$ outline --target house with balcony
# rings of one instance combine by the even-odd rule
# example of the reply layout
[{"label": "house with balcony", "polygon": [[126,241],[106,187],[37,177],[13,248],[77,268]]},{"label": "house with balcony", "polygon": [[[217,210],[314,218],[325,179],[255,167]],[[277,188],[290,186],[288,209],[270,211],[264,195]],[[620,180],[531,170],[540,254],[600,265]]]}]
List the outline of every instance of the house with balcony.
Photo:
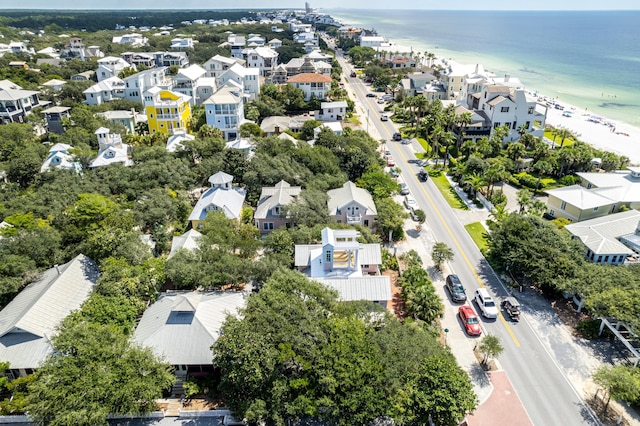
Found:
[{"label": "house with balcony", "polygon": [[[484,137],[489,138],[491,134],[492,128],[491,122],[488,116],[483,111],[477,110],[470,110],[462,105],[458,105],[454,108],[457,116],[467,113],[471,116],[471,123],[463,125],[454,124],[452,132],[457,138],[462,136],[462,140],[469,140],[476,141]],[[446,102],[456,102],[454,101],[443,101],[443,108]]]},{"label": "house with balcony", "polygon": [[222,334],[222,328],[228,315],[238,315],[238,311],[245,307],[248,293],[238,291],[215,292],[195,291],[183,292],[179,291],[162,292],[156,301],[145,310],[133,334],[133,341],[140,345],[151,349],[153,353],[173,366],[177,381],[173,388],[181,388],[182,383],[189,377],[203,377],[213,373],[211,347]]},{"label": "house with balcony", "polygon": [[125,96],[125,84],[123,80],[117,77],[110,77],[95,84],[82,92],[85,96],[85,103],[89,105],[97,105],[117,99],[123,99]]},{"label": "house with balcony", "polygon": [[78,73],[71,76],[70,80],[75,81],[87,81],[94,80],[94,79],[96,72],[92,70],[91,70],[83,72],[79,73]]},{"label": "house with balcony", "polygon": [[73,59],[78,59],[83,61],[94,58],[104,58],[104,53],[100,50],[99,46],[90,46],[88,47],[83,43],[82,38],[76,37],[71,37],[69,41],[65,44],[60,53],[60,57],[68,60]]},{"label": "house with balcony", "polygon": [[331,55],[323,53],[319,50],[315,50],[303,56],[304,59],[309,59],[314,62],[323,62],[329,64],[330,66],[333,62],[334,57]]},{"label": "house with balcony", "polygon": [[331,88],[331,84],[332,80],[330,76],[314,73],[303,73],[293,76],[287,80],[287,83],[304,91],[304,101],[308,101],[313,97],[320,99],[326,99],[328,93]]},{"label": "house with balcony", "polygon": [[36,91],[25,90],[18,85],[8,80],[0,80],[0,124],[17,123],[22,123],[33,108],[47,104],[49,102],[41,102]]},{"label": "house with balcony", "polygon": [[206,71],[206,77],[219,78],[222,74],[233,66],[237,64],[243,66],[246,62],[246,60],[235,57],[227,57],[220,55],[215,55],[205,62],[203,66]]},{"label": "house with balcony", "polygon": [[[316,73],[328,76],[331,76],[331,66],[329,63],[322,61],[314,61],[309,58],[292,58],[288,63],[283,66],[281,65],[275,70],[272,76],[273,82],[282,80],[281,71],[283,67],[286,71],[286,77],[290,77],[303,73]],[[282,82],[286,82],[286,78]]]},{"label": "house with balcony", "polygon": [[321,109],[315,112],[315,119],[321,121],[341,121],[346,118],[347,108],[347,101],[337,101],[333,102],[321,102]]},{"label": "house with balcony", "polygon": [[115,57],[109,56],[97,60],[98,68],[96,72],[97,80],[99,82],[114,77],[118,77],[119,73],[126,68],[136,68],[120,58]]},{"label": "house with balcony", "polygon": [[230,45],[232,58],[233,57],[241,59],[245,59],[244,51],[246,47],[246,40],[244,36],[240,36],[233,34],[229,34],[226,42]]},{"label": "house with balcony", "polygon": [[129,166],[133,165],[133,161],[129,157],[129,146],[123,143],[120,134],[111,134],[109,129],[101,127],[95,131],[99,145],[99,149],[98,156],[91,162],[89,167],[92,168],[106,166],[119,163],[125,166]]},{"label": "house with balcony", "polygon": [[125,52],[121,54],[121,58],[128,63],[135,67],[142,66],[148,68],[154,68],[156,65],[155,57],[153,53],[137,52]]},{"label": "house with balcony", "polygon": [[568,225],[564,227],[573,237],[580,240],[586,248],[586,259],[594,263],[617,265],[625,263],[637,263],[640,258],[640,212],[633,209]]},{"label": "house with balcony", "polygon": [[154,87],[144,92],[144,101],[145,111],[149,128],[151,134],[158,132],[166,134],[170,134],[177,129],[187,129],[191,119],[190,97],[186,95],[157,87]]},{"label": "house with balcony", "polygon": [[247,100],[252,100],[257,99],[260,93],[261,83],[261,78],[259,74],[259,70],[256,68],[247,68],[237,63],[234,64],[221,74],[219,78],[216,79],[218,86],[224,86],[229,80],[234,81],[243,87],[244,94]]},{"label": "house with balcony", "polygon": [[148,67],[163,67],[178,66],[180,69],[189,66],[189,60],[186,52],[157,51],[159,52],[126,52],[121,55],[124,60],[133,65],[135,65],[139,63]]},{"label": "house with balcony", "polygon": [[337,291],[341,300],[350,301],[364,300],[379,304],[386,308],[392,299],[391,284],[388,276],[380,275],[380,267],[382,263],[381,248],[379,244],[363,244],[358,241],[359,233],[354,229],[335,230],[328,228],[324,228],[321,233],[322,239],[320,244],[295,245],[294,266],[303,274]]},{"label": "house with balcony", "polygon": [[244,189],[233,186],[233,176],[220,171],[210,177],[208,181],[212,185],[200,197],[188,219],[191,223],[193,229],[202,229],[206,216],[211,211],[222,211],[228,219],[239,219],[246,195]]},{"label": "house with balcony", "polygon": [[178,50],[183,51],[187,49],[193,49],[194,47],[194,42],[192,38],[175,38],[171,40],[171,44],[170,48]]},{"label": "house with balcony", "polygon": [[136,33],[130,33],[132,34],[127,34],[120,36],[114,36],[111,43],[124,45],[127,44],[133,47],[142,47],[148,45],[148,38],[144,37],[140,34]]},{"label": "house with balcony", "polygon": [[362,225],[370,228],[374,228],[377,216],[377,210],[371,194],[365,189],[357,187],[353,182],[348,181],[340,188],[327,191],[328,199],[328,209],[330,218],[336,222],[351,225]]},{"label": "house with balcony", "polygon": [[270,48],[274,49],[274,50],[279,48],[282,47],[282,41],[279,39],[275,38],[268,41],[270,42],[267,43]]},{"label": "house with balcony", "polygon": [[467,101],[469,108],[475,111],[484,113],[490,121],[493,129],[506,125],[509,131],[504,141],[517,141],[520,137],[519,131],[522,127],[527,132],[536,137],[543,137],[547,107],[537,103],[536,99],[527,95],[524,89],[512,89],[508,86],[491,84],[483,87],[481,91],[469,95]]},{"label": "house with balcony", "polygon": [[79,173],[82,169],[82,168],[79,162],[74,161],[74,156],[68,152],[72,149],[71,145],[61,143],[57,143],[50,148],[48,155],[41,167],[40,173],[45,172],[54,168],[65,170],[72,170]]},{"label": "house with balcony", "polygon": [[125,85],[124,91],[125,99],[142,103],[144,92],[153,87],[158,87],[162,89],[171,89],[172,85],[172,81],[167,75],[168,67],[160,67],[158,68],[150,68],[124,78],[123,80]]},{"label": "house with balcony", "polygon": [[278,65],[278,52],[268,47],[263,46],[263,47],[248,48],[243,50],[243,57],[247,62],[246,64],[247,68],[256,68],[260,70],[260,76],[265,77],[269,77]]},{"label": "house with balcony", "polygon": [[276,229],[285,226],[290,228],[293,224],[290,218],[286,216],[284,211],[287,205],[295,201],[300,194],[302,189],[298,186],[292,186],[284,180],[282,180],[272,187],[263,187],[261,193],[254,216],[254,223],[262,235],[265,235]]},{"label": "house with balcony", "polygon": [[9,378],[13,379],[31,374],[54,352],[50,337],[56,333],[61,322],[74,311],[79,309],[84,301],[89,297],[99,277],[99,267],[89,258],[80,254],[67,263],[53,267],[43,272],[38,280],[26,286],[0,313],[0,359],[10,363]]},{"label": "house with balcony", "polygon": [[180,70],[173,78],[173,86],[172,90],[177,93],[181,93],[190,97],[192,106],[201,104],[213,94],[216,90],[216,78],[206,77],[206,71],[198,65],[192,65]]},{"label": "house with balcony", "polygon": [[627,170],[620,170],[608,173],[576,173],[582,179],[580,184],[545,191],[548,195],[547,206],[547,215],[556,218],[565,218],[573,222],[578,222],[612,214],[627,209],[640,210],[640,167],[628,167]]},{"label": "house with balcony", "polygon": [[245,122],[244,113],[244,96],[243,87],[234,81],[230,80],[222,86],[208,99],[204,103],[207,124],[220,129],[223,133],[224,138],[228,141],[237,139],[239,135],[239,126]]},{"label": "house with balcony", "polygon": [[44,114],[47,125],[47,130],[53,133],[60,134],[64,133],[65,129],[62,124],[62,120],[66,118],[70,118],[70,107],[56,106],[42,110],[43,115]]}]

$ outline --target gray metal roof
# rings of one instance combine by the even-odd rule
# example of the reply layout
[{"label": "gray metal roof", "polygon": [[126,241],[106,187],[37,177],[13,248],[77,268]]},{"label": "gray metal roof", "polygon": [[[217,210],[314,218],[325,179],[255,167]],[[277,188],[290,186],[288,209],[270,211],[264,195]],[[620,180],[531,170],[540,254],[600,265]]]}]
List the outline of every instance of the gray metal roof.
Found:
[{"label": "gray metal roof", "polygon": [[198,241],[202,234],[195,229],[191,229],[184,234],[180,236],[174,236],[172,242],[170,254],[168,255],[168,259],[172,258],[178,250],[183,249],[191,251],[195,250],[198,246]]},{"label": "gray metal roof", "polygon": [[368,215],[376,215],[377,212],[375,204],[371,195],[367,190],[357,187],[352,181],[348,181],[340,188],[327,191],[328,197],[328,206],[330,215],[336,215],[338,210],[350,203],[355,201],[366,208]]},{"label": "gray metal roof", "polygon": [[189,221],[196,220],[204,220],[208,212],[207,208],[212,205],[223,211],[228,218],[233,219],[239,218],[246,193],[238,188],[227,189],[220,187],[215,188],[210,188],[201,196],[189,217]]},{"label": "gray metal roof", "polygon": [[377,302],[378,301],[388,301],[392,299],[392,295],[389,277],[385,276],[364,276],[360,277],[351,277],[342,279],[326,278],[320,279],[314,278],[323,284],[335,289],[339,294],[341,300],[348,301],[365,300]]},{"label": "gray metal roof", "polygon": [[263,187],[254,218],[259,219],[267,218],[272,208],[278,206],[285,206],[292,202],[301,192],[301,187],[297,186],[292,186],[284,180],[282,180],[273,187]]},{"label": "gray metal roof", "polygon": [[240,292],[206,292],[183,292],[163,293],[159,299],[145,311],[139,324],[134,333],[133,339],[138,343],[151,348],[157,354],[173,365],[207,365],[212,363],[212,356],[211,346],[218,338],[220,329],[228,314],[236,314],[238,309],[244,307],[246,303],[246,293]]},{"label": "gray metal roof", "polygon": [[49,339],[60,322],[72,311],[79,308],[91,292],[99,276],[97,265],[85,255],[79,255],[71,261],[63,265],[46,270],[39,281],[30,284],[11,301],[0,313],[0,359],[10,362],[12,368],[36,368],[52,350]]},{"label": "gray metal roof", "polygon": [[[635,233],[640,221],[640,212],[633,210],[617,213],[572,224],[566,226],[565,229],[573,235],[579,238],[587,248],[597,255],[618,254],[631,254],[634,252],[617,239]],[[627,238],[631,240],[634,238]]]}]

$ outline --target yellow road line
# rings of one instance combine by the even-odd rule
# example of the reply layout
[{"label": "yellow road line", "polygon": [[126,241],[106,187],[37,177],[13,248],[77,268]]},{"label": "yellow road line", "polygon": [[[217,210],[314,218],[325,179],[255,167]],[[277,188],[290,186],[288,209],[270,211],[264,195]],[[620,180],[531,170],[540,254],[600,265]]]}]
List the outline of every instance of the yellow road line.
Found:
[{"label": "yellow road line", "polygon": [[[486,287],[484,283],[481,279],[464,251],[440,212],[436,207],[435,203],[426,190],[425,187],[418,182],[418,184],[431,205],[433,210],[436,214],[450,236],[475,278],[481,287]],[[498,309],[498,315],[502,323],[505,327],[508,333],[517,347],[521,347],[519,341],[508,323],[500,311]],[[407,157],[401,149],[399,149],[400,154],[405,161],[408,161]],[[389,136],[388,128],[384,127],[384,132]],[[415,176],[412,173],[413,179],[417,180]]]}]

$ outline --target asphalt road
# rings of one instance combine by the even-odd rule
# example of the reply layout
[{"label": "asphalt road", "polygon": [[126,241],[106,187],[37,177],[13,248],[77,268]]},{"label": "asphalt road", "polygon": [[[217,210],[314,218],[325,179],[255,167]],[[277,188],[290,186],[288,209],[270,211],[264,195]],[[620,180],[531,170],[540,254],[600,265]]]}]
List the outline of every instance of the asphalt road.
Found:
[{"label": "asphalt road", "polygon": [[[497,320],[481,320],[485,332],[498,336],[505,349],[499,358],[499,362],[508,375],[525,408],[533,423],[540,426],[559,425],[563,426],[600,424],[592,415],[555,360],[542,344],[535,331],[524,317],[518,324],[508,320],[501,314]],[[407,162],[415,155],[410,145],[403,145],[389,140],[396,130],[392,122],[380,122],[380,113],[385,105],[377,104],[376,98],[365,97],[370,90],[360,79],[348,77],[352,67],[337,53],[338,59],[349,82],[359,101],[368,112],[368,121],[365,126],[373,126],[382,139],[387,139],[386,144],[418,204],[427,214],[427,224],[437,241],[445,242],[456,254],[450,266],[463,282],[471,299],[476,288],[487,287],[497,304],[509,294],[505,289],[449,206],[431,180],[424,183],[417,181],[418,166]],[[480,312],[474,302],[475,311]],[[373,128],[369,128],[370,133],[374,133]]]}]

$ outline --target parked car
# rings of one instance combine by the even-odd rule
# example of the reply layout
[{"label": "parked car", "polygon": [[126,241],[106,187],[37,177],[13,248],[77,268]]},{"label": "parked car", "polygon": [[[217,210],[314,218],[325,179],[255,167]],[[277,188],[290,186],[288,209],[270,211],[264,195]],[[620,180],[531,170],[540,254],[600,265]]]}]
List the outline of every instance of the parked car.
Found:
[{"label": "parked car", "polygon": [[471,307],[467,305],[459,306],[459,316],[461,320],[464,325],[466,333],[471,336],[481,336],[482,331],[479,320],[475,313]]},{"label": "parked car", "polygon": [[467,298],[464,288],[458,276],[453,274],[447,276],[445,281],[446,283],[446,287],[450,294],[453,301],[456,302],[466,302]]},{"label": "parked car", "polygon": [[401,183],[400,186],[400,195],[408,195],[410,192],[408,187],[406,183]]},{"label": "parked car", "polygon": [[410,195],[406,195],[403,202],[405,207],[409,210],[412,211],[416,208],[417,208],[417,203],[415,199]]},{"label": "parked car", "polygon": [[367,92],[366,97],[375,98],[376,98],[376,95],[373,93],[368,93]]},{"label": "parked car", "polygon": [[385,150],[384,157],[385,159],[389,157],[391,157],[391,152],[389,150]]},{"label": "parked car", "polygon": [[399,133],[397,132],[393,134],[392,140],[397,141],[401,141],[402,139],[402,135]]},{"label": "parked car", "polygon": [[479,308],[483,316],[487,318],[497,318],[498,314],[498,310],[496,306],[494,301],[489,294],[489,292],[485,288],[481,288],[476,290],[474,299],[478,305]]},{"label": "parked car", "polygon": [[391,167],[390,172],[391,176],[395,178],[399,177],[400,173],[399,169],[396,167]]},{"label": "parked car", "polygon": [[388,115],[386,114],[382,114],[381,117],[381,121],[388,121],[389,119]]},{"label": "parked car", "polygon": [[386,102],[385,99],[381,98],[380,97],[377,101],[378,104],[384,104]]},{"label": "parked car", "polygon": [[387,164],[387,166],[391,167],[395,166],[395,162],[392,157],[393,156],[389,156],[386,158]]},{"label": "parked car", "polygon": [[411,140],[406,138],[405,138],[401,140],[401,144],[402,144],[406,145],[411,143]]}]

